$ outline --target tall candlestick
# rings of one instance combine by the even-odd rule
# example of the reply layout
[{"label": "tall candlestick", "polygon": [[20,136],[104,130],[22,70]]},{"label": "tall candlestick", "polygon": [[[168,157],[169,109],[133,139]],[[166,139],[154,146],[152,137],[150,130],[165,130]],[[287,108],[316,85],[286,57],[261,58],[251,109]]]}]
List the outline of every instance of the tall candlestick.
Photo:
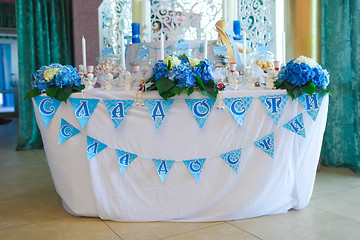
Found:
[{"label": "tall candlestick", "polygon": [[208,51],[208,42],[207,33],[205,33],[204,48],[204,60],[207,59]]},{"label": "tall candlestick", "polygon": [[150,36],[151,31],[151,9],[150,0],[146,0],[145,3],[145,15],[144,13],[145,19],[144,26],[146,33],[145,31],[146,36],[145,34],[146,41],[151,41],[150,37],[149,38],[148,35]]},{"label": "tall candlestick", "polygon": [[144,1],[140,0],[132,0],[132,22],[139,23],[140,23],[143,17],[144,17],[143,10]]},{"label": "tall candlestick", "polygon": [[283,32],[282,35],[282,61],[285,66],[286,64],[286,43],[285,32]]},{"label": "tall candlestick", "polygon": [[243,64],[245,69],[246,65],[246,50],[247,46],[245,45],[247,45],[246,40],[246,33],[247,32],[243,31]]},{"label": "tall candlestick", "polygon": [[125,55],[125,51],[124,40],[124,36],[125,35],[121,34],[121,60],[123,71],[126,71],[126,67],[125,62],[126,64]]},{"label": "tall candlestick", "polygon": [[161,60],[164,60],[165,56],[164,58],[165,53],[164,44],[164,35],[161,31]]},{"label": "tall candlestick", "polygon": [[231,29],[233,29],[233,21],[236,19],[238,19],[237,12],[237,1],[233,0],[227,0],[227,18],[226,20],[228,28]]},{"label": "tall candlestick", "polygon": [[82,49],[83,65],[84,72],[85,74],[87,73],[86,60],[86,42],[84,36],[82,36]]},{"label": "tall candlestick", "polygon": [[227,15],[227,8],[228,10],[227,5],[227,0],[224,0],[222,1],[223,5],[223,20],[226,21],[227,21],[228,16]]}]

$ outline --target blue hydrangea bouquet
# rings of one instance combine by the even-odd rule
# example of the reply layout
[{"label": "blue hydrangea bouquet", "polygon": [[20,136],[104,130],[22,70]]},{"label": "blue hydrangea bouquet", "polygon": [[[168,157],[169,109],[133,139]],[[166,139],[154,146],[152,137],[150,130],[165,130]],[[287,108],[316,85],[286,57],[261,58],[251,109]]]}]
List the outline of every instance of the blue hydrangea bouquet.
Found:
[{"label": "blue hydrangea bouquet", "polygon": [[43,66],[38,70],[32,74],[31,79],[31,84],[33,89],[28,92],[24,99],[26,99],[37,96],[45,92],[49,97],[57,99],[57,100],[66,102],[70,95],[75,92],[79,92],[86,87],[81,83],[81,77],[77,74],[77,69],[69,65],[63,65],[55,63],[48,66]]},{"label": "blue hydrangea bouquet", "polygon": [[294,99],[300,96],[305,93],[312,95],[315,91],[323,94],[330,93],[330,91],[326,89],[329,83],[329,73],[324,69],[314,60],[307,57],[301,56],[297,58],[290,61],[284,66],[281,69],[278,75],[278,79],[274,82],[276,89],[286,89],[288,94]]},{"label": "blue hydrangea bouquet", "polygon": [[201,61],[198,59],[189,57],[185,54],[179,57],[175,56],[169,56],[163,60],[159,60],[153,67],[153,75],[147,82],[154,83],[146,90],[158,90],[161,97],[166,100],[185,91],[188,96],[193,92],[195,88],[198,88],[202,94],[213,99],[217,98],[218,89],[212,78],[211,73],[213,70],[213,66],[211,62],[207,60]]}]

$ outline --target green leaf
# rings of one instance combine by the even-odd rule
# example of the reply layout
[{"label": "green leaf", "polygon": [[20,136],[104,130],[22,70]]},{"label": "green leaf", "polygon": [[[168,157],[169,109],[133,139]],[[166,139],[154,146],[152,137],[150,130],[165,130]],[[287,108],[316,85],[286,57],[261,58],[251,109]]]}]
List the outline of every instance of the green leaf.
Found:
[{"label": "green leaf", "polygon": [[326,95],[324,94],[328,94],[331,95],[331,91],[323,88],[321,87],[317,87],[315,91],[316,92]]},{"label": "green leaf", "polygon": [[204,63],[205,62],[200,62],[199,64],[194,67],[201,67]]},{"label": "green leaf", "polygon": [[281,82],[280,83],[277,79],[274,83],[274,85],[276,88],[277,89],[286,89],[285,86],[285,81]]},{"label": "green leaf", "polygon": [[285,89],[289,89],[293,91],[295,91],[293,90],[297,88],[300,86],[294,85],[292,84],[287,81],[284,81],[284,85]]},{"label": "green leaf", "polygon": [[293,93],[295,97],[296,98],[300,97],[303,93],[302,88],[298,86],[298,87],[293,89]]},{"label": "green leaf", "polygon": [[302,88],[303,91],[308,94],[312,96],[314,92],[316,89],[316,88],[313,82],[312,82],[305,84]]},{"label": "green leaf", "polygon": [[295,96],[291,90],[287,89],[286,90],[288,94],[292,99],[293,101],[295,98]]},{"label": "green leaf", "polygon": [[216,100],[218,92],[218,88],[217,87],[213,81],[210,81],[205,84],[205,91],[207,92],[207,96],[208,96],[213,99]]},{"label": "green leaf", "polygon": [[177,58],[182,59],[187,59],[188,61],[188,56],[185,54],[184,54],[179,57]]},{"label": "green leaf", "polygon": [[171,88],[171,91],[175,94],[180,96],[180,95],[185,89],[186,88],[182,88],[178,86],[174,86],[176,87]]},{"label": "green leaf", "polygon": [[156,84],[154,82],[153,84],[145,89],[145,91],[157,90]]},{"label": "green leaf", "polygon": [[170,98],[174,97],[175,95],[175,93],[174,93],[170,90],[166,91],[160,93],[159,91],[159,94],[163,99],[168,100]]},{"label": "green leaf", "polygon": [[46,90],[47,97],[48,96],[52,98],[53,98],[55,97],[57,93],[60,88],[57,86],[54,85],[50,87]]},{"label": "green leaf", "polygon": [[35,88],[31,90],[26,94],[26,97],[25,95],[24,100],[37,96],[39,96],[41,93],[37,90],[39,89]]},{"label": "green leaf", "polygon": [[164,77],[160,79],[156,82],[156,86],[159,91],[159,93],[164,92],[169,90],[175,86],[175,83],[171,80],[167,78],[164,78]]},{"label": "green leaf", "polygon": [[169,71],[171,67],[171,62],[169,59],[167,62],[166,70]]},{"label": "green leaf", "polygon": [[60,101],[64,101],[66,103],[67,100],[72,93],[72,91],[71,87],[67,86],[62,87],[64,88],[60,88],[57,92],[55,99],[59,100]]},{"label": "green leaf", "polygon": [[186,88],[185,91],[189,97],[194,91],[194,87],[189,87],[191,88]]},{"label": "green leaf", "polygon": [[72,92],[81,92],[81,90],[85,89],[85,85],[83,84],[79,85],[81,86],[73,86],[72,88]]},{"label": "green leaf", "polygon": [[199,86],[199,88],[204,90],[205,88],[204,84],[201,79],[197,74],[195,77]]},{"label": "green leaf", "polygon": [[155,76],[153,76],[146,81],[147,83],[151,82],[155,82]]}]

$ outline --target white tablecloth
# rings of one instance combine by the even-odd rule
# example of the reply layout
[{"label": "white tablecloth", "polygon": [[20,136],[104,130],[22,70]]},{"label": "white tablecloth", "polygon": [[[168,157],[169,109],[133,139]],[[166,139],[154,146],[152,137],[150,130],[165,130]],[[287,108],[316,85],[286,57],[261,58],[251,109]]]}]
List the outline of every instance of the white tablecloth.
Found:
[{"label": "white tablecloth", "polygon": [[[62,199],[65,209],[73,215],[98,217],[118,221],[216,221],[248,218],[271,214],[283,213],[291,209],[303,209],[308,203],[311,196],[327,118],[328,96],[325,96],[316,121],[312,120],[298,100],[288,100],[283,114],[277,126],[269,116],[259,98],[263,95],[286,94],[283,90],[252,90],[224,91],[224,97],[254,97],[242,127],[237,123],[227,109],[219,110],[216,103],[204,127],[200,129],[184,100],[187,96],[177,96],[163,124],[157,130],[149,113],[145,107],[133,105],[124,121],[115,129],[103,101],[100,101],[91,118],[83,130],[80,125],[69,102],[61,104],[50,124],[45,128],[36,106],[35,111],[38,125],[40,129],[47,158],[56,190]],[[107,91],[93,88],[71,96],[77,98],[114,99],[134,99],[135,91]],[[115,148],[131,152],[144,157],[135,159],[122,175],[118,166]],[[86,135],[94,138],[110,146],[88,162],[86,151]],[[59,132],[61,117],[83,132],[58,145]],[[306,133],[306,139],[286,129],[282,126],[302,111]],[[182,161],[197,158],[206,158],[199,182],[196,182]],[[273,132],[275,137],[274,159],[252,143]],[[243,149],[237,174],[219,155],[239,148]],[[152,158],[161,159],[176,160],[163,183],[158,175]],[[160,98],[157,92],[144,93],[144,99],[156,99]],[[204,98],[200,93],[196,92],[188,98]]]}]

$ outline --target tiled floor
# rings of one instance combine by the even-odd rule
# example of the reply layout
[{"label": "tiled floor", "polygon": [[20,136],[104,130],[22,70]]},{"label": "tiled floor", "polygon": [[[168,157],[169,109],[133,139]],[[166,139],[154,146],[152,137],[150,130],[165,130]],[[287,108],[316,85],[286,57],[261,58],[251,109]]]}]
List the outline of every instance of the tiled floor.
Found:
[{"label": "tiled floor", "polygon": [[103,221],[98,218],[83,218],[70,216],[62,207],[61,201],[54,188],[43,150],[21,151],[14,151],[16,143],[16,121],[6,125],[0,125],[0,239],[34,239],[38,240],[75,239],[99,239],[103,240],[112,239],[274,239],[278,240],[285,239],[360,239],[360,176],[346,169],[335,169],[322,167],[317,176],[313,195],[309,204],[305,209],[298,211],[292,210],[285,214],[275,215],[235,221],[204,223],[183,223],[161,222],[139,223],[124,223],[108,221]]}]

